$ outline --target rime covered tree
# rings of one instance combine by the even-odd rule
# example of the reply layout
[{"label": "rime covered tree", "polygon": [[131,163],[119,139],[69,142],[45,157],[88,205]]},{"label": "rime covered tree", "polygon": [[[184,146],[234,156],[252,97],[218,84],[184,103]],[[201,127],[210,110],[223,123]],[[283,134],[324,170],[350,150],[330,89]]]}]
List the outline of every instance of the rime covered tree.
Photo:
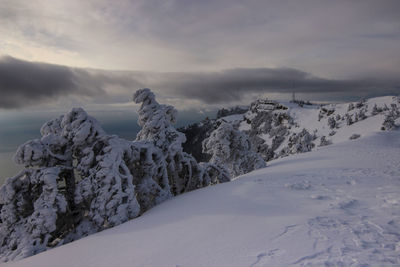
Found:
[{"label": "rime covered tree", "polygon": [[358,118],[359,120],[363,120],[367,118],[367,117],[364,110],[362,108],[358,113]]},{"label": "rime covered tree", "polygon": [[334,117],[329,117],[328,120],[328,126],[331,128],[329,129],[334,129],[336,126],[336,121]]},{"label": "rime covered tree", "polygon": [[[65,115],[45,123],[41,129],[42,137],[28,142],[19,147],[15,156],[15,162],[24,166],[24,170],[16,176],[8,179],[1,189],[0,196],[2,205],[1,214],[2,221],[0,233],[2,239],[1,258],[4,261],[16,259],[32,255],[44,250],[121,223],[139,215],[140,210],[132,177],[126,166],[128,157],[130,161],[137,156],[132,154],[134,150],[134,145],[117,137],[106,135],[96,120],[88,115],[83,109],[77,108],[72,110]],[[130,152],[130,157],[125,156]]]},{"label": "rime covered tree", "polygon": [[353,103],[350,103],[348,106],[348,110],[346,111],[350,111],[354,109],[355,107]]},{"label": "rime covered tree", "polygon": [[135,94],[135,100],[142,103],[139,115],[139,122],[143,127],[136,141],[132,142],[105,133],[97,121],[80,108],[75,108],[66,114],[44,124],[41,129],[41,138],[29,141],[19,147],[14,159],[16,163],[24,166],[23,170],[15,176],[7,179],[5,183],[0,189],[0,242],[0,261],[7,261],[23,258],[119,224],[136,217],[145,211],[174,195],[205,186],[230,180],[230,176],[223,168],[211,163],[198,164],[194,158],[182,151],[182,144],[186,137],[171,126],[176,117],[176,111],[173,107],[158,104],[155,100],[154,95],[149,89],[142,89]]},{"label": "rime covered tree", "polygon": [[378,114],[382,112],[383,111],[382,108],[378,108],[376,103],[375,103],[371,112],[371,116],[372,114],[373,116]]},{"label": "rime covered tree", "polygon": [[321,136],[320,141],[320,145],[319,143],[320,148],[322,146],[326,146],[332,144],[332,142],[325,137],[327,136]]},{"label": "rime covered tree", "polygon": [[[162,151],[166,161],[169,181],[174,195],[205,186],[210,184],[210,179],[204,179],[211,174],[205,173],[203,168],[196,161],[192,156],[183,151],[182,145],[186,140],[185,135],[174,128],[173,125],[176,121],[176,117],[177,113],[176,109],[171,106],[159,104],[156,100],[154,95],[147,87],[136,92],[133,97],[134,101],[141,104],[139,112],[138,124],[143,127],[137,135],[136,141],[146,141],[151,142]],[[219,175],[221,176],[211,178],[211,180],[223,182],[230,180],[222,168],[219,172],[212,171],[213,175]],[[219,169],[217,165],[206,169],[210,170]]]},{"label": "rime covered tree", "polygon": [[238,176],[249,172],[253,170],[265,167],[266,165],[265,161],[257,153],[252,150],[250,141],[244,133],[237,130],[230,124],[225,122],[221,122],[220,126],[210,134],[208,138],[203,141],[203,152],[212,155],[210,162],[219,165],[227,166],[226,167],[232,177]]},{"label": "rime covered tree", "polygon": [[346,124],[349,125],[353,124],[353,121],[352,116],[347,113],[345,114],[346,120]]},{"label": "rime covered tree", "polygon": [[312,148],[316,146],[313,142],[316,138],[315,134],[311,134],[305,129],[301,129],[303,130],[297,133],[294,133],[289,137],[288,142],[288,147],[282,151],[281,152],[282,155],[294,154],[307,152],[312,150]]},{"label": "rime covered tree", "polygon": [[2,204],[1,215],[0,236],[1,246],[0,251],[2,260],[5,261],[31,256],[57,244],[56,236],[63,236],[65,229],[68,225],[68,220],[71,216],[67,213],[70,208],[68,203],[67,196],[57,185],[62,175],[62,168],[56,167],[47,167],[49,168],[31,169],[25,169],[13,178],[9,178],[1,188],[0,195],[0,200]]}]

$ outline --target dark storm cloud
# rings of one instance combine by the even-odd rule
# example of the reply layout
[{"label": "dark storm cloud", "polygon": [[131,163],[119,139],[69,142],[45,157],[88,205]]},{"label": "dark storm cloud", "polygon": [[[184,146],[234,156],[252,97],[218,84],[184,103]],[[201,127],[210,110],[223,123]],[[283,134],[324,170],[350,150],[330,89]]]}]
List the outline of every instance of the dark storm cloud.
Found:
[{"label": "dark storm cloud", "polygon": [[74,68],[63,66],[37,62],[30,62],[17,59],[9,56],[0,57],[0,108],[16,108],[40,104],[41,103],[53,101],[66,96],[76,96],[81,97],[94,98],[100,101],[103,99],[113,99],[113,95],[109,96],[105,90],[110,86],[118,86],[124,88],[131,86],[140,87],[140,85],[126,75],[120,75],[116,72],[98,71]]},{"label": "dark storm cloud", "polygon": [[2,57],[0,61],[0,108],[16,108],[48,102],[68,96],[86,97],[87,101],[94,103],[113,103],[128,102],[133,91],[143,87],[148,87],[152,89],[161,97],[183,100],[197,100],[205,104],[214,104],[236,102],[247,99],[251,95],[270,93],[286,94],[294,92],[307,94],[312,97],[318,95],[319,99],[327,100],[336,99],[346,100],[352,97],[365,97],[400,93],[400,82],[398,78],[387,77],[383,78],[375,78],[371,77],[348,80],[338,80],[321,78],[300,70],[289,68],[244,68],[232,69],[216,72],[160,73],[150,72],[115,71],[80,69],[42,63],[24,61],[9,57]]},{"label": "dark storm cloud", "polygon": [[0,60],[0,90],[1,94],[0,103],[0,107],[5,108],[9,108],[22,107],[68,95],[77,94],[89,96],[96,92],[101,92],[101,89],[93,88],[79,88],[79,82],[76,78],[77,74],[71,69],[67,67],[49,64],[23,61],[10,57],[2,57]]},{"label": "dark storm cloud", "polygon": [[387,78],[383,79],[371,78],[362,78],[350,80],[337,80],[320,78],[296,69],[286,68],[273,69],[271,68],[231,69],[220,72],[206,73],[175,73],[163,74],[159,79],[155,85],[156,88],[166,88],[170,94],[188,99],[196,99],[209,104],[234,102],[239,101],[250,94],[277,93],[304,93],[310,95],[318,95],[326,100],[330,100],[333,95],[337,99],[345,100],[355,96],[360,97],[374,96],[400,93],[400,81],[395,79]]}]

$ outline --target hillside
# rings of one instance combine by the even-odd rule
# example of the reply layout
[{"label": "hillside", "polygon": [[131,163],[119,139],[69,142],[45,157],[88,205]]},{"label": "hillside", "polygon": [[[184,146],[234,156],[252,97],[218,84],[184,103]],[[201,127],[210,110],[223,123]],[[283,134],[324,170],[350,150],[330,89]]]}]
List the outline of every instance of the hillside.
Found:
[{"label": "hillside", "polygon": [[266,99],[260,99],[252,103],[246,110],[235,108],[229,110],[221,109],[218,118],[214,120],[208,120],[179,129],[187,135],[188,140],[184,146],[185,151],[192,154],[198,159],[208,159],[207,155],[201,152],[202,141],[223,122],[227,122],[248,135],[254,149],[267,161],[289,155],[310,151],[318,147],[341,142],[368,134],[374,131],[389,130],[394,127],[393,122],[400,117],[400,97],[385,96],[356,102],[323,105],[309,104],[300,101],[296,103],[286,102],[277,102]]},{"label": "hillside", "polygon": [[398,266],[400,262],[400,131],[371,133],[359,139],[319,148],[313,152],[291,156],[271,161],[268,167],[240,177],[232,182],[205,188],[181,195],[165,202],[148,211],[140,217],[124,224],[66,245],[5,266],[221,266],[287,266],[291,264],[302,266]]}]

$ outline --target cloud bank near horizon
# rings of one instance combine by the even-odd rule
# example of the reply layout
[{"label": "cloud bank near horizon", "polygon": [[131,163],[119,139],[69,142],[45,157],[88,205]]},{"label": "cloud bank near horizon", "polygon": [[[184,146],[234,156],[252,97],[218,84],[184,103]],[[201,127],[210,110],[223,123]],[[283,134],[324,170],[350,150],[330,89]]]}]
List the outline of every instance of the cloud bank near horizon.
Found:
[{"label": "cloud bank near horizon", "polygon": [[148,87],[155,91],[161,99],[174,99],[183,102],[196,101],[204,105],[237,103],[247,100],[251,96],[270,93],[275,94],[289,94],[293,92],[309,96],[311,100],[315,99],[328,101],[333,100],[345,100],[357,97],[363,97],[376,96],[400,93],[400,80],[395,77],[376,78],[370,77],[362,77],[355,79],[339,80],[317,77],[304,71],[292,68],[240,68],[209,72],[171,72],[165,73],[155,72],[113,71],[75,68],[39,62],[30,62],[7,56],[0,58],[0,91],[2,95],[0,99],[0,109],[14,109],[60,101],[64,98],[76,98],[89,103],[103,104],[124,103],[128,102],[132,92],[140,88]]}]

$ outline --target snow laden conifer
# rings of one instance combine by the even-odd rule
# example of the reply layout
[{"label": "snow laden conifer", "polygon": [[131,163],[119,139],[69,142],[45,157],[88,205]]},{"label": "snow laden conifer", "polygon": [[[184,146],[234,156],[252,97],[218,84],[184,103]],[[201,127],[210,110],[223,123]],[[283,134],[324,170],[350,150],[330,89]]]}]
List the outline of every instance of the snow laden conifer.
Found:
[{"label": "snow laden conifer", "polygon": [[57,186],[58,180],[62,174],[62,169],[57,167],[48,167],[50,168],[30,169],[24,170],[14,177],[8,179],[1,189],[0,194],[0,200],[2,204],[1,215],[0,236],[1,246],[0,250],[1,258],[4,261],[27,257],[45,250],[54,245],[54,235],[64,235],[63,230],[68,224],[68,213],[69,207],[66,194],[62,189]]},{"label": "snow laden conifer", "polygon": [[246,134],[235,129],[232,124],[221,121],[221,123],[217,129],[212,132],[208,138],[203,141],[203,152],[212,155],[210,162],[219,165],[226,166],[231,176],[235,177],[266,166],[266,162],[256,152],[252,151],[251,144]]},{"label": "snow laden conifer", "polygon": [[352,125],[353,123],[352,115],[351,115],[347,113],[345,115],[346,120],[346,124],[348,125]]},{"label": "snow laden conifer", "polygon": [[332,129],[336,128],[337,124],[335,118],[333,117],[328,117],[328,125],[330,129]]},{"label": "snow laden conifer", "polygon": [[138,156],[132,154],[134,147],[131,143],[114,136],[107,136],[96,120],[88,115],[83,109],[75,108],[63,116],[45,123],[41,129],[42,137],[28,142],[19,147],[14,159],[16,163],[23,165],[25,169],[18,175],[7,180],[0,190],[0,199],[2,204],[0,234],[2,241],[0,251],[1,260],[5,261],[17,259],[32,255],[50,248],[79,238],[83,236],[126,221],[139,215],[140,210],[132,177],[126,165],[129,161]]},{"label": "snow laden conifer", "polygon": [[138,124],[143,127],[137,135],[136,141],[143,141],[152,142],[155,146],[161,150],[166,161],[168,177],[171,188],[171,192],[175,195],[218,182],[225,182],[231,180],[223,168],[216,165],[205,164],[199,165],[192,155],[183,152],[182,144],[186,141],[185,135],[174,128],[173,125],[176,121],[177,112],[174,107],[160,104],[156,101],[155,96],[148,88],[137,90],[132,99],[137,103],[142,103],[139,112]]},{"label": "snow laden conifer", "polygon": [[315,146],[313,142],[316,138],[315,134],[310,134],[304,127],[301,131],[297,133],[293,133],[289,138],[288,141],[288,145],[282,152],[281,150],[281,155],[285,155],[301,153],[308,152],[312,150]]},{"label": "snow laden conifer", "polygon": [[392,102],[390,110],[386,111],[386,113],[384,121],[382,125],[382,130],[391,130],[397,128],[396,122],[395,124],[396,119],[400,118],[400,112],[397,106],[397,104],[393,103]]},{"label": "snow laden conifer", "polygon": [[155,100],[154,95],[149,89],[141,89],[135,95],[135,101],[143,103],[139,113],[139,123],[143,128],[135,142],[128,141],[112,135],[107,135],[96,120],[80,108],[75,108],[66,114],[44,124],[41,129],[41,138],[29,141],[19,147],[14,159],[16,163],[24,166],[23,170],[15,176],[7,179],[5,183],[0,189],[0,261],[7,261],[23,258],[69,242],[127,221],[138,216],[145,211],[174,195],[205,186],[230,180],[229,174],[222,168],[212,163],[197,163],[195,159],[182,151],[182,144],[186,137],[171,127],[176,118],[176,111],[173,107],[158,104]]}]

